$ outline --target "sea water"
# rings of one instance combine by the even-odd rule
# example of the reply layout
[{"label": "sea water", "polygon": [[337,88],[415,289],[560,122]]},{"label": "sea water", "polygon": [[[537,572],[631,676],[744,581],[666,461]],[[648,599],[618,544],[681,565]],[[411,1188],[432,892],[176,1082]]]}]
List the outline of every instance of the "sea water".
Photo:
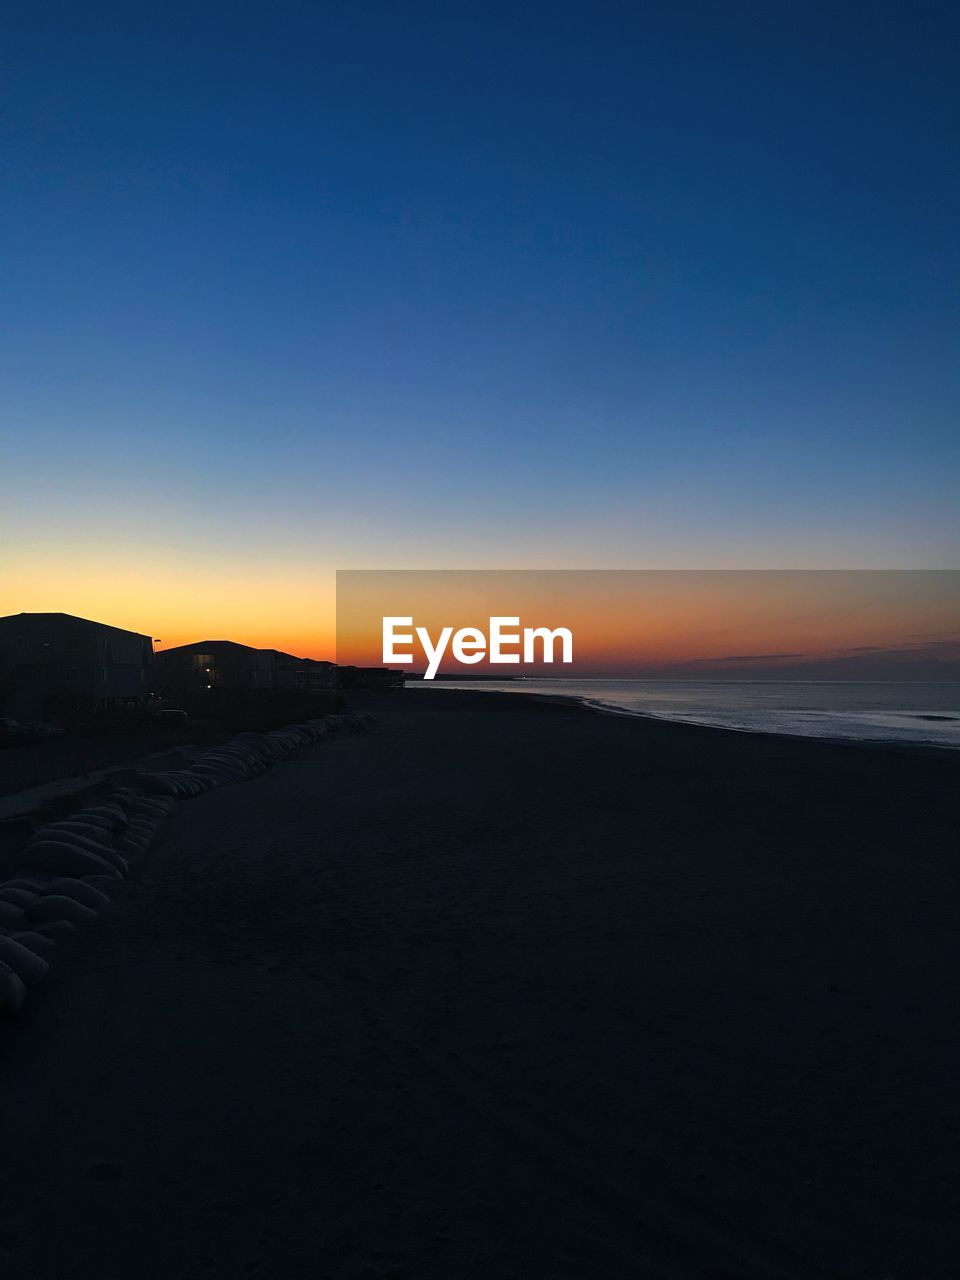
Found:
[{"label": "sea water", "polygon": [[559,695],[577,698],[590,707],[620,714],[650,717],[746,731],[878,742],[923,744],[960,749],[960,682],[737,681],[669,681],[617,679],[518,679],[509,681],[441,682],[409,682],[408,688],[448,688]]}]

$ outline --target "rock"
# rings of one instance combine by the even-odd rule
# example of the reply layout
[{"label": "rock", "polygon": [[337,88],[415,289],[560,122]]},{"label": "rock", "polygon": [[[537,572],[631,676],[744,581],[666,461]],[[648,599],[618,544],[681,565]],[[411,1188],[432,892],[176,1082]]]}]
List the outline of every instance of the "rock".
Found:
[{"label": "rock", "polygon": [[0,962],[16,973],[27,987],[31,987],[41,982],[48,972],[49,966],[47,960],[14,938],[2,937],[0,941]]},{"label": "rock", "polygon": [[29,919],[40,923],[63,920],[73,924],[78,924],[95,919],[98,913],[70,897],[60,894],[48,894],[38,897],[28,910]]}]

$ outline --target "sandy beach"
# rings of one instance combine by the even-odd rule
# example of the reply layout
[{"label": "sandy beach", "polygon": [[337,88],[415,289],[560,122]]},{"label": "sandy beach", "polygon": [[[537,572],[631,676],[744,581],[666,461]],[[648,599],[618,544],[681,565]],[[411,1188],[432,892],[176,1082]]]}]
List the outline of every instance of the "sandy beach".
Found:
[{"label": "sandy beach", "polygon": [[356,698],[379,719],[369,733],[309,747],[252,781],[179,803],[126,898],[72,938],[41,996],[0,1033],[0,1111],[5,1171],[0,1187],[0,1265],[6,1278],[221,1277],[452,1280],[579,1276],[757,1280],[948,1280],[960,1268],[960,1131],[958,757],[749,735],[610,716],[518,696],[438,690]]}]

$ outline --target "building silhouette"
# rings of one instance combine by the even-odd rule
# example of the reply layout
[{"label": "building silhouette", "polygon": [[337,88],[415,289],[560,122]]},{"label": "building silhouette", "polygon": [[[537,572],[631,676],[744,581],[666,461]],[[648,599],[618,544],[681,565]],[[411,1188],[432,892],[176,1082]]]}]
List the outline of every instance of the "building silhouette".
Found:
[{"label": "building silhouette", "polygon": [[5,715],[18,719],[44,719],[53,712],[99,712],[137,706],[148,698],[153,686],[153,650],[151,637],[64,613],[21,613],[0,618],[0,707]]}]

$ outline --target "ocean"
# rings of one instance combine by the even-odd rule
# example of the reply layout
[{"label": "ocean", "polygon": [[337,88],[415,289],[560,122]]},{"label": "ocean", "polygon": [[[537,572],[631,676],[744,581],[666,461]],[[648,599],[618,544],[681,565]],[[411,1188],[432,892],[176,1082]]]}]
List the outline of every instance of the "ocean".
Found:
[{"label": "ocean", "polygon": [[408,688],[436,689],[449,688],[573,696],[589,706],[619,714],[649,717],[747,731],[875,742],[924,744],[960,749],[960,682],[672,681],[613,679],[524,679],[500,682],[410,681]]}]

